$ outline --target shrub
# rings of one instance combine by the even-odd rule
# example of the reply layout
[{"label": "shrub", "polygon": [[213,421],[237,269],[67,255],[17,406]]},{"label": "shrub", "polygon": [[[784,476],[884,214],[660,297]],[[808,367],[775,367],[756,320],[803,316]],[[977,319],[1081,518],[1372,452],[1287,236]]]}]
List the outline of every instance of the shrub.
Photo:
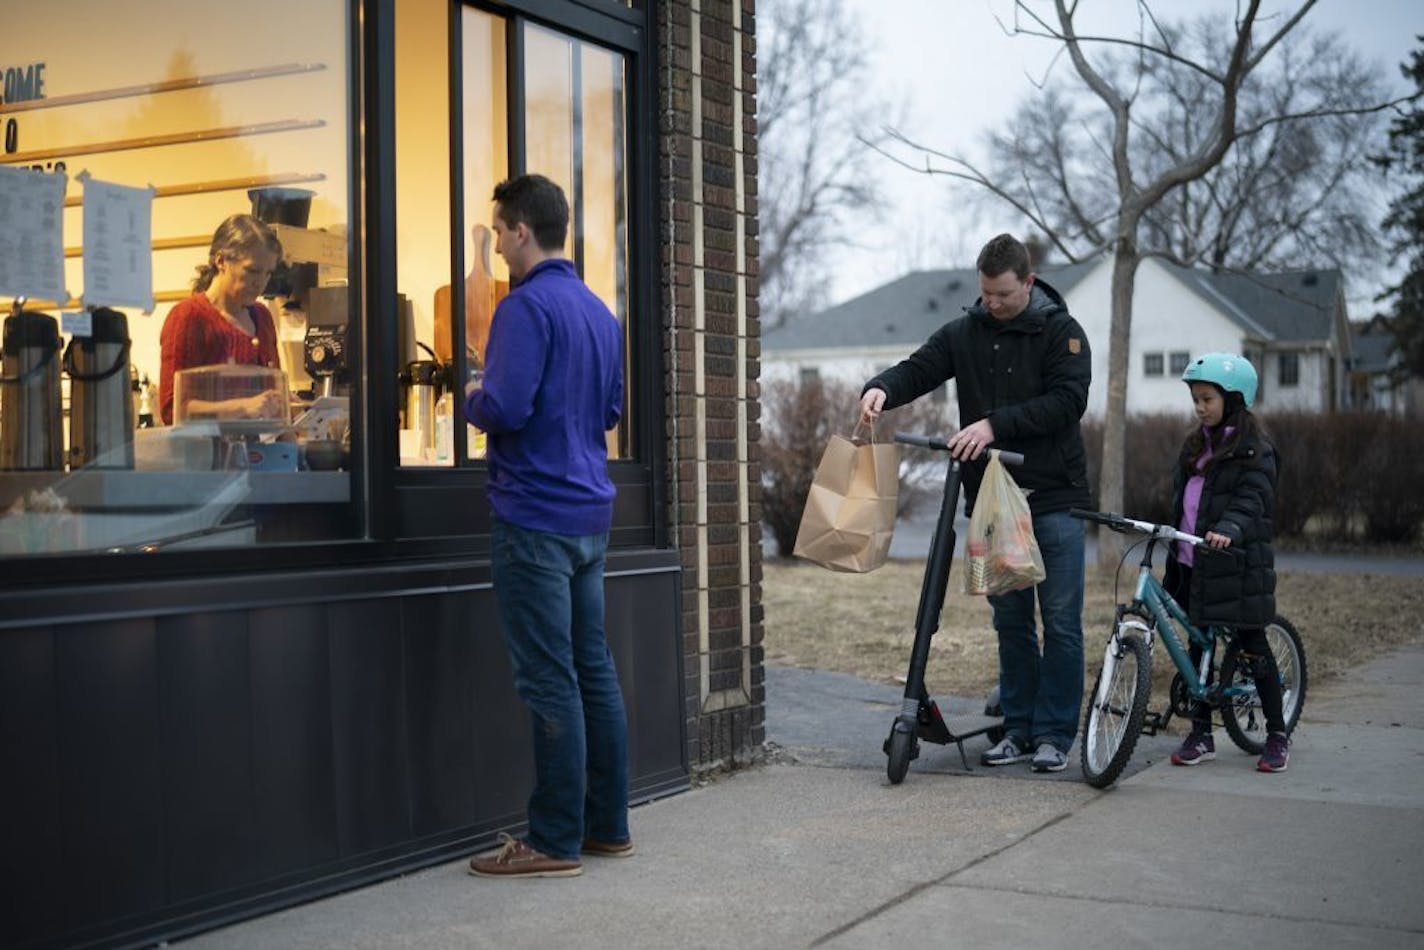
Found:
[{"label": "shrub", "polygon": [[[1133,518],[1165,522],[1170,520],[1173,468],[1186,432],[1186,421],[1175,415],[1160,414],[1129,417],[1125,442],[1126,452],[1123,511],[1119,513]],[[1099,507],[1098,496],[1101,474],[1103,427],[1100,419],[1088,418],[1083,421],[1082,430],[1086,453],[1089,485],[1093,507]]]},{"label": "shrub", "polygon": [[1338,501],[1327,476],[1329,448],[1331,440],[1329,417],[1298,412],[1272,414],[1261,420],[1277,454],[1278,468],[1275,515],[1275,527],[1278,537],[1295,537],[1304,535],[1311,520],[1318,515],[1336,512]]},{"label": "shrub", "polygon": [[1419,538],[1424,515],[1424,430],[1418,421],[1375,415],[1372,421],[1373,436],[1361,454],[1346,464],[1347,478],[1358,489],[1351,493],[1357,505],[1355,512],[1363,523],[1364,540],[1375,543],[1411,543]]},{"label": "shrub", "polygon": [[[1424,420],[1355,412],[1330,414],[1283,412],[1261,415],[1261,421],[1278,454],[1279,474],[1276,498],[1276,535],[1285,538],[1314,534],[1327,542],[1418,543],[1424,526]],[[767,384],[763,391],[763,514],[782,556],[790,555],[816,465],[832,431],[849,435],[859,394],[858,387],[829,380],[804,386],[782,382]],[[1191,422],[1188,412],[1132,416],[1128,419],[1123,513],[1131,517],[1162,522],[1170,521],[1174,464]],[[943,454],[909,448],[902,456],[899,514],[907,515],[941,497],[945,462]],[[877,428],[877,439],[889,439],[895,430],[951,433],[956,429],[943,404],[926,398],[887,413]],[[1090,490],[1097,508],[1103,425],[1092,417],[1083,421]]]},{"label": "shrub", "polygon": [[1126,472],[1124,482],[1124,508],[1130,517],[1168,524],[1172,518],[1172,504],[1176,463],[1190,424],[1181,415],[1162,413],[1135,416],[1130,420],[1126,435]]}]

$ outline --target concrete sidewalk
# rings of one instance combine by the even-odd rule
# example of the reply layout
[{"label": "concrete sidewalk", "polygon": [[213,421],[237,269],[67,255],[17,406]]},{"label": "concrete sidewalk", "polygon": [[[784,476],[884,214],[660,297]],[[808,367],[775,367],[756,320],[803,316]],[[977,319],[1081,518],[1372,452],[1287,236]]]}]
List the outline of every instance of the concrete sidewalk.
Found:
[{"label": "concrete sidewalk", "polygon": [[[1218,760],[1190,770],[1165,763],[1166,740],[1143,739],[1131,776],[1104,793],[1062,776],[1035,776],[1025,767],[964,770],[953,747],[926,746],[902,785],[888,785],[880,746],[894,713],[883,708],[887,688],[836,675],[769,670],[768,732],[782,760],[637,809],[631,818],[639,853],[627,860],[588,859],[583,877],[559,880],[493,881],[468,877],[461,861],[211,933],[185,943],[193,948],[500,947],[736,948],[835,947],[1192,947],[1231,942],[1255,948],[1424,947],[1424,644],[1397,651],[1308,694],[1288,773],[1263,775],[1222,736]],[[970,739],[971,763],[987,742]]]}]

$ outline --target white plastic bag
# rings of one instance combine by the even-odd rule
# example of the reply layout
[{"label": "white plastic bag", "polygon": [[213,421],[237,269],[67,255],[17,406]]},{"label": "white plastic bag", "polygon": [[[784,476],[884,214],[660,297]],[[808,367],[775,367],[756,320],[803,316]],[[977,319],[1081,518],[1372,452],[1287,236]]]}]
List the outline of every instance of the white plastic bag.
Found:
[{"label": "white plastic bag", "polygon": [[999,450],[990,450],[990,455],[971,516],[966,541],[966,564],[964,593],[978,595],[996,595],[1026,588],[1044,580],[1046,574],[1033,531],[1031,511],[1024,493],[1016,484],[999,458]]}]

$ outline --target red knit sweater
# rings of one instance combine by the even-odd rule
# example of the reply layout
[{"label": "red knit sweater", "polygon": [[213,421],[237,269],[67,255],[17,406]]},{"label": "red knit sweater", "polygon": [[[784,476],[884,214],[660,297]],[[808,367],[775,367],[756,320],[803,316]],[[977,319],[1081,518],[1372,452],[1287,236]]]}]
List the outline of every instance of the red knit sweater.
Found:
[{"label": "red knit sweater", "polygon": [[256,330],[255,336],[244,333],[228,321],[203,293],[197,293],[172,307],[166,318],[161,333],[160,405],[163,422],[171,425],[173,421],[174,374],[178,371],[199,366],[226,364],[256,365],[277,368],[279,364],[276,328],[271,312],[262,303],[256,303],[247,309]]}]

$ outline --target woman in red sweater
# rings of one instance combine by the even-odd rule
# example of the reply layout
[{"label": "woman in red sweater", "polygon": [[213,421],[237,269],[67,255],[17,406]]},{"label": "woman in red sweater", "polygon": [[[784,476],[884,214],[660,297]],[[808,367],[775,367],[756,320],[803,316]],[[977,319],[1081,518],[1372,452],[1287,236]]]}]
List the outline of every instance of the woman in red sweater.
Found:
[{"label": "woman in red sweater", "polygon": [[[228,217],[214,232],[207,263],[198,267],[192,296],[174,306],[167,316],[161,333],[160,409],[165,425],[173,422],[175,372],[193,367],[226,364],[279,367],[276,326],[269,309],[257,300],[282,256],[281,244],[272,229],[251,215],[239,214]],[[212,402],[189,400],[187,414],[220,415],[227,418],[265,418],[281,416],[281,394],[276,390],[268,390],[255,395]]]}]

